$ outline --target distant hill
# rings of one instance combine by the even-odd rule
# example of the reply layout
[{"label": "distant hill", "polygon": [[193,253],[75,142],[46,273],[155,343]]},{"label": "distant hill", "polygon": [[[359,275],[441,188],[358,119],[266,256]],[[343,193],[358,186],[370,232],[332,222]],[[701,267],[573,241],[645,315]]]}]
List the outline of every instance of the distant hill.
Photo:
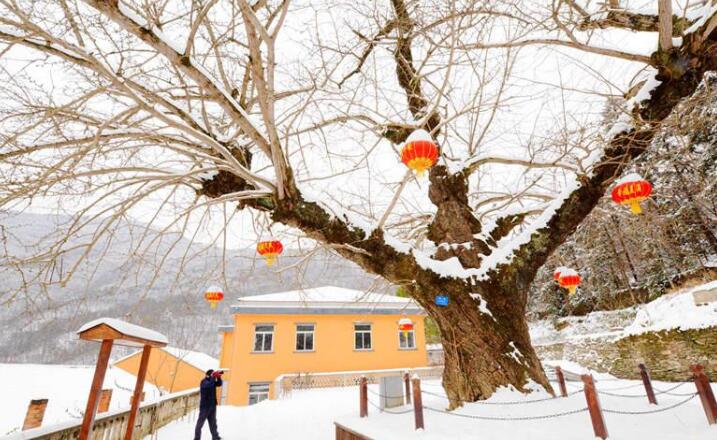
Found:
[{"label": "distant hill", "polygon": [[[181,236],[166,236],[152,245],[152,251],[136,255],[129,255],[146,231],[143,225],[125,223],[115,231],[111,239],[102,240],[90,253],[86,262],[78,266],[71,282],[64,289],[55,284],[42,290],[41,283],[34,281],[29,289],[16,293],[22,278],[10,263],[15,259],[42,250],[52,242],[51,236],[70,221],[69,217],[24,213],[0,216],[4,255],[0,255],[0,304],[7,303],[0,311],[0,362],[68,363],[72,364],[94,362],[98,348],[94,344],[78,341],[74,332],[85,322],[101,316],[117,317],[166,333],[173,345],[205,352],[216,357],[219,351],[218,324],[232,323],[228,308],[235,297],[325,285],[332,285],[360,289],[392,290],[382,281],[377,281],[354,264],[325,251],[318,251],[306,259],[297,250],[287,249],[276,266],[270,269],[256,255],[254,249],[227,250],[224,269],[225,301],[212,311],[202,298],[203,289],[222,278],[218,276],[222,271],[222,249],[201,244],[191,244]],[[83,249],[77,249],[65,255],[56,266],[52,274],[53,279],[69,271]],[[73,237],[68,248],[83,243],[88,237]],[[159,235],[151,229],[145,233],[150,239]],[[115,357],[124,354],[124,350],[114,350]],[[163,268],[158,272],[153,269],[161,263]]]}]

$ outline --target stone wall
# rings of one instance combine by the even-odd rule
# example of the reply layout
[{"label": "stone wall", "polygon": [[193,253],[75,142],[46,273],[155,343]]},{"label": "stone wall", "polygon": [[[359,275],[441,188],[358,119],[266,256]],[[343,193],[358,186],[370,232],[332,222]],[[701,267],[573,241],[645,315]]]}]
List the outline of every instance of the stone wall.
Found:
[{"label": "stone wall", "polygon": [[702,329],[680,330],[676,329],[630,336],[621,339],[587,338],[552,344],[535,346],[540,359],[562,359],[576,362],[588,368],[601,372],[607,372],[621,378],[640,379],[637,365],[644,362],[654,380],[681,381],[690,376],[689,365],[697,363],[704,365],[707,373],[713,380],[717,380],[717,329],[713,328]]}]

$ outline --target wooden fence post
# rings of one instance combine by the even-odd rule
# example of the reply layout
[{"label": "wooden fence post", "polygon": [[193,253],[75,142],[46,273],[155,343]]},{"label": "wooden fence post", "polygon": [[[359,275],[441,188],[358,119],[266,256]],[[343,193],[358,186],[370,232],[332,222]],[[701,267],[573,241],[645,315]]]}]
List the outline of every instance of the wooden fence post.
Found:
[{"label": "wooden fence post", "polygon": [[416,430],[420,429],[424,429],[424,423],[421,388],[420,380],[417,376],[412,379],[413,391],[413,400],[414,410],[415,428]]},{"label": "wooden fence post", "polygon": [[367,379],[364,375],[360,379],[360,417],[362,418],[368,416],[368,406]]},{"label": "wooden fence post", "polygon": [[406,404],[410,404],[411,402],[411,389],[409,373],[407,371],[404,375],[405,394],[406,396]]},{"label": "wooden fence post", "polygon": [[594,382],[592,375],[580,375],[584,385],[584,391],[594,431],[595,436],[603,439],[604,440],[608,438],[608,434]]},{"label": "wooden fence post", "polygon": [[693,374],[695,384],[707,418],[710,425],[717,423],[717,404],[711,387],[709,377],[705,374],[703,365],[695,364],[690,367]]},{"label": "wooden fence post", "polygon": [[561,367],[557,366],[555,368],[556,379],[557,378],[559,385],[562,398],[563,397],[567,397],[567,391],[566,387],[565,380]]},{"label": "wooden fence post", "polygon": [[638,364],[643,383],[648,399],[649,403],[657,405],[658,404],[654,392],[651,382],[651,379],[648,371],[643,363]]}]

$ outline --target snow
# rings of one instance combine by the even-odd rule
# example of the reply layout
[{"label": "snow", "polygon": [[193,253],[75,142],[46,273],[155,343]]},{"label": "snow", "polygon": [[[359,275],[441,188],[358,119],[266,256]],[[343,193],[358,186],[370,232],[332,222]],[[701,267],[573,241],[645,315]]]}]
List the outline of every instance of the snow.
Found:
[{"label": "snow", "polygon": [[[567,381],[569,396],[565,398],[553,398],[533,382],[527,385],[533,391],[526,395],[507,387],[501,388],[487,401],[491,404],[467,404],[454,412],[457,416],[444,413],[448,403],[439,380],[422,380],[425,429],[419,432],[414,430],[414,417],[411,406],[398,407],[383,413],[371,404],[378,405],[378,385],[369,385],[369,416],[361,419],[358,413],[358,387],[337,388],[295,391],[289,397],[243,407],[219,406],[218,411],[218,428],[222,437],[230,439],[250,438],[260,440],[291,438],[311,440],[333,440],[335,436],[334,421],[376,440],[465,440],[479,438],[502,440],[514,439],[537,440],[574,440],[594,438],[589,414],[583,410],[586,406],[581,382]],[[717,427],[708,425],[698,398],[692,398],[684,404],[664,412],[647,415],[629,415],[605,413],[605,421],[612,440],[637,439],[666,440],[706,440],[717,435]],[[601,395],[600,399],[603,409],[647,411],[669,406],[689,398],[695,390],[692,384],[686,383],[673,392],[687,394],[687,397],[658,394],[659,408],[649,404],[646,399],[628,398]],[[156,440],[171,440],[191,437],[196,419],[195,412],[192,417],[174,422],[159,430]],[[606,391],[641,384],[636,381],[624,381],[605,374],[593,373],[598,390]],[[559,417],[521,421],[477,420],[465,416],[494,417],[531,417],[576,411],[580,412]],[[575,363],[551,361],[548,365],[561,365],[568,378],[575,377],[574,373],[591,373]],[[666,390],[678,384],[654,381],[655,390]],[[640,395],[640,388],[625,390],[625,394]],[[206,426],[203,434],[208,435]]]},{"label": "snow", "polygon": [[311,305],[313,307],[356,306],[364,307],[371,306],[403,306],[417,309],[417,304],[411,299],[391,295],[332,286],[323,286],[320,287],[244,297],[239,298],[235,307],[254,307],[259,306],[282,307],[291,307]]},{"label": "snow", "polygon": [[150,329],[133,324],[114,318],[103,317],[84,324],[77,332],[78,334],[97,326],[104,324],[127,336],[165,344],[169,343],[167,337],[160,333]]},{"label": "snow", "polygon": [[685,289],[673,294],[663,296],[641,307],[636,316],[634,322],[625,329],[625,335],[630,335],[667,330],[678,329],[682,330],[706,328],[717,326],[717,302],[702,306],[695,305],[692,293],[701,290],[717,289],[717,280],[693,288]]},{"label": "snow", "polygon": [[577,271],[571,268],[566,267],[562,267],[559,273],[560,273],[561,277],[564,276],[578,276],[579,274]]},{"label": "snow", "polygon": [[431,135],[425,130],[421,129],[417,129],[412,132],[408,137],[404,143],[407,144],[416,141],[428,141],[433,142]]},{"label": "snow", "polygon": [[631,172],[623,176],[614,182],[617,186],[618,185],[625,183],[639,181],[644,180],[642,176],[640,174],[635,172]]},{"label": "snow", "polygon": [[601,339],[612,341],[636,334],[676,329],[684,330],[717,327],[717,302],[700,306],[694,305],[693,292],[704,290],[717,289],[717,280],[709,283],[683,289],[671,294],[665,295],[649,303],[615,311],[597,311],[584,316],[560,318],[557,322],[563,325],[559,331],[552,320],[542,320],[529,323],[531,340],[534,345],[548,345],[558,343],[578,342],[587,339]]},{"label": "snow", "polygon": [[[202,371],[206,371],[210,369],[216,370],[219,366],[219,361],[216,359],[204,353],[176,347],[167,346],[157,349],[164,351],[178,359]],[[129,357],[133,356],[142,351],[136,351],[113,362],[114,365]]]},{"label": "snow", "polygon": [[[79,422],[85,409],[86,401],[94,373],[94,366],[50,365],[28,364],[0,364],[0,389],[3,397],[0,401],[0,436],[19,430],[22,426],[29,402],[34,399],[49,399],[43,422],[43,426],[69,421]],[[102,387],[114,389],[109,410],[128,409],[130,397],[134,388],[136,377],[118,368],[109,367]],[[159,389],[146,382],[144,387],[146,403],[160,397]]]},{"label": "snow", "polygon": [[479,303],[478,307],[480,312],[484,314],[489,315],[495,322],[495,318],[492,313],[488,308],[487,305],[487,300],[483,299],[481,295],[477,293],[471,293],[471,297],[479,301]]}]

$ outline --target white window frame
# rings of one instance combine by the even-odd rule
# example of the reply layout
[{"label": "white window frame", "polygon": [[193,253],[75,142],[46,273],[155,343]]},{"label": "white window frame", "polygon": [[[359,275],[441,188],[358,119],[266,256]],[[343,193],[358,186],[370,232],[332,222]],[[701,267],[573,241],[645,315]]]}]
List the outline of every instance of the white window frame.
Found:
[{"label": "white window frame", "polygon": [[[373,351],[373,342],[372,333],[373,327],[371,323],[361,322],[355,322],[354,325],[353,339],[354,343],[354,351]],[[360,349],[357,345],[356,337],[358,333],[364,334],[368,334],[369,338],[369,346],[367,349],[365,346],[365,339],[362,335],[361,342],[362,340],[362,346]],[[356,326],[367,326],[370,328],[367,330],[357,330]]]},{"label": "white window frame", "polygon": [[[274,349],[274,343],[275,325],[267,323],[258,323],[254,325],[254,335],[252,347],[252,353],[273,353]],[[256,347],[257,337],[261,335],[262,339],[261,346],[261,350],[257,350]],[[264,348],[266,344],[266,335],[271,335],[270,341],[270,346],[268,350]],[[258,330],[259,327],[271,327],[271,331],[265,330]]]},{"label": "white window frame", "polygon": [[[398,333],[399,350],[415,350],[416,348],[415,330],[411,330],[404,332],[411,335],[406,337],[407,346],[402,346],[402,340],[401,338],[404,331],[399,330]],[[407,343],[412,340],[412,346]]]},{"label": "white window frame", "polygon": [[[270,382],[262,382],[260,383],[249,383],[248,400],[248,405],[253,405],[269,399],[270,393]],[[254,390],[253,392],[252,387],[261,387],[262,389],[261,391]],[[257,397],[256,401],[252,403],[252,395]],[[266,387],[264,392],[263,388]]]},{"label": "white window frame", "polygon": [[[314,352],[316,344],[316,325],[313,323],[297,323],[296,326],[295,351],[302,353],[307,352]],[[299,342],[299,337],[302,336],[304,337],[304,347],[306,347],[306,335],[311,334],[311,340],[312,344],[310,349],[305,348],[301,349],[298,348]],[[311,326],[312,330],[298,330],[302,326]]]}]

